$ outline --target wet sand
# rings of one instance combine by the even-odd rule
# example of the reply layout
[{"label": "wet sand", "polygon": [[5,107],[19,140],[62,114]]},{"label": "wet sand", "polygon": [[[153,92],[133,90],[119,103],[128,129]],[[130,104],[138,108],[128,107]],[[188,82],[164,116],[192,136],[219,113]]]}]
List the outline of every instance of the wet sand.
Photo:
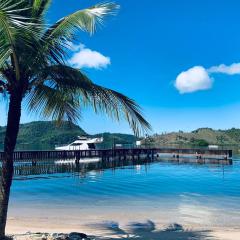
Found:
[{"label": "wet sand", "polygon": [[[139,212],[134,214],[132,211],[108,211],[103,214],[103,212],[95,210],[91,211],[88,209],[80,212],[66,211],[43,209],[39,209],[34,211],[26,209],[23,213],[21,208],[21,211],[11,211],[8,218],[7,231],[8,234],[23,234],[29,231],[34,232],[46,232],[50,233],[59,232],[67,233],[72,232],[82,232],[95,237],[100,240],[105,239],[133,239],[136,237],[139,239],[178,240],[187,240],[191,239],[198,240],[240,240],[240,228],[233,225],[239,223],[233,223],[226,227],[218,225],[217,226],[209,225],[209,219],[206,219],[206,224],[197,222],[180,221],[180,219],[176,222],[171,213],[167,215],[167,211],[160,215],[159,213],[155,214],[144,211]],[[20,239],[28,239],[22,236]]]},{"label": "wet sand", "polygon": [[[51,223],[46,219],[42,219],[40,222],[39,219],[29,219],[31,222],[27,220],[13,220],[13,219],[9,221],[8,228],[8,234],[15,234],[18,236],[17,240],[25,240],[29,239],[21,234],[28,232],[30,228],[32,232],[44,232],[52,233],[57,232],[61,233],[80,232],[85,233],[89,236],[94,236],[94,239],[104,240],[107,239],[123,239],[160,240],[188,240],[192,239],[197,240],[240,240],[240,229],[219,228],[205,229],[200,229],[192,227],[183,226],[183,230],[166,230],[167,226],[157,226],[157,225],[153,228],[148,228],[148,223],[146,222],[136,223],[142,225],[138,229],[134,228],[129,228],[128,224],[124,225],[114,225],[114,223],[108,222],[110,223],[103,222],[87,225],[83,225],[74,223],[74,222],[66,224],[59,225],[59,223]],[[48,227],[44,226],[47,224]],[[42,226],[42,221],[44,223]]]}]

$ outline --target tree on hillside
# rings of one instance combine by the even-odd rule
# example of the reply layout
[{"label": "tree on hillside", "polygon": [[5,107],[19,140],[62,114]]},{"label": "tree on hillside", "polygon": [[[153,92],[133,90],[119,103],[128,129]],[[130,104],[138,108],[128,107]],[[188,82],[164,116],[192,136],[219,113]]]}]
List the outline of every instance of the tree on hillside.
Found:
[{"label": "tree on hillside", "polygon": [[68,57],[71,43],[77,41],[78,37],[78,31],[81,30],[91,34],[95,32],[97,26],[101,24],[106,16],[114,14],[119,7],[113,3],[102,3],[83,10],[80,10],[61,19],[50,27],[46,26],[46,14],[52,0],[0,0],[0,90],[2,94],[8,101],[8,116],[6,133],[4,143],[4,151],[5,155],[2,167],[0,190],[0,238],[4,240],[10,189],[13,175],[13,153],[18,135],[22,104],[24,101],[29,111],[34,111],[41,114],[45,117],[50,117],[58,121],[65,119],[72,121],[79,119],[81,107],[92,107],[96,113],[105,113],[117,120],[124,118],[126,119],[136,134],[143,130],[149,129],[150,125],[142,116],[139,106],[132,100],[120,93],[98,85],[94,83],[79,69],[74,68],[68,65]]},{"label": "tree on hillside", "polygon": [[226,137],[223,135],[218,135],[217,137],[216,135],[217,144],[221,146],[223,148],[225,141],[227,141]]}]

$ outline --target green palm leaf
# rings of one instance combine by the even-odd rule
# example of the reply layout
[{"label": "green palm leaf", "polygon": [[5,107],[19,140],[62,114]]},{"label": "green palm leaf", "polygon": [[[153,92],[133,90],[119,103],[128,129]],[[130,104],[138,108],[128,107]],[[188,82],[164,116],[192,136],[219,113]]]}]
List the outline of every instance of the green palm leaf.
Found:
[{"label": "green palm leaf", "polygon": [[80,10],[61,19],[48,29],[45,33],[42,38],[43,48],[51,57],[54,62],[60,63],[64,61],[64,56],[65,58],[68,51],[67,50],[69,47],[69,43],[77,39],[77,34],[79,30],[91,33],[92,34],[95,32],[97,27],[103,25],[104,19],[105,18],[110,15],[114,15],[120,6],[114,3],[110,2],[108,3],[101,3],[93,6],[84,10]]},{"label": "green palm leaf", "polygon": [[[35,24],[31,22],[30,18],[26,17],[25,14],[29,7],[24,0],[17,1],[11,0],[0,1],[0,67],[8,60],[10,56],[13,63],[14,68],[16,77],[16,79],[20,79],[20,70],[19,55],[17,51],[17,46],[20,42],[27,45],[32,41],[35,34],[37,37],[37,31],[33,31],[33,27],[36,27],[36,22]],[[31,40],[25,37],[32,35]]]},{"label": "green palm leaf", "polygon": [[[25,102],[30,111],[35,111],[45,117],[51,117],[59,121],[66,118],[71,121],[75,121],[79,119],[81,115],[81,109],[85,107],[92,107],[96,113],[103,113],[119,121],[123,119],[127,120],[136,135],[151,128],[149,124],[142,115],[141,109],[135,101],[116,91],[95,84],[84,74],[79,70],[66,65],[64,58],[68,55],[66,49],[69,45],[69,41],[75,40],[78,29],[92,33],[95,31],[97,26],[102,24],[105,17],[115,13],[119,6],[113,3],[102,3],[86,9],[78,11],[62,19],[46,31],[43,22],[45,12],[51,1],[49,0],[23,0],[18,3],[12,0],[7,0],[0,3],[0,27],[3,31],[0,32],[0,41],[3,47],[0,47],[0,73],[8,84],[4,85],[7,91],[9,86],[19,85],[13,81],[20,78],[25,97]],[[13,74],[17,74],[18,78],[13,78]]]},{"label": "green palm leaf", "polygon": [[[122,119],[126,119],[130,125],[134,132],[134,133],[138,135],[142,132],[147,130],[151,128],[149,124],[142,116],[141,109],[136,103],[136,102],[122,94],[107,88],[105,88],[95,84],[90,80],[79,70],[68,66],[60,65],[57,65],[48,67],[43,71],[42,71],[40,76],[32,82],[32,84],[38,86],[45,83],[47,84],[47,91],[49,91],[49,88],[59,91],[65,91],[66,89],[74,94],[79,100],[79,104],[75,99],[76,106],[81,107],[92,107],[96,113],[105,113],[111,117],[119,121]],[[49,96],[51,99],[51,95],[46,95],[42,95],[40,99],[36,96],[40,93],[36,90],[33,97],[31,97],[29,106],[31,110],[36,110],[36,106],[40,105],[44,102],[43,115],[45,114],[45,109],[48,109],[49,114],[51,111],[51,104],[44,104],[49,101],[43,101],[42,97],[46,97]],[[76,112],[75,110],[72,115],[77,119]],[[63,116],[69,114],[70,113],[62,114]],[[53,107],[52,112],[56,111]]]},{"label": "green palm leaf", "polygon": [[32,0],[32,17],[35,18],[43,17],[43,16],[48,9],[48,8],[50,5],[52,1],[50,0]]},{"label": "green palm leaf", "polygon": [[66,90],[55,89],[48,86],[44,84],[40,84],[35,87],[29,96],[27,101],[29,105],[28,106],[30,110],[34,110],[37,114],[46,118],[51,118],[59,122],[65,119],[69,121],[74,122],[80,119],[79,99],[78,96],[71,91],[64,89]]},{"label": "green palm leaf", "polygon": [[47,38],[55,39],[56,40],[62,37],[67,38],[69,39],[67,40],[72,40],[73,34],[78,30],[80,30],[88,32],[92,34],[95,32],[97,26],[103,24],[103,21],[105,17],[110,15],[114,15],[119,7],[119,6],[114,3],[109,2],[111,3],[102,3],[98,4],[86,9],[82,10],[80,10],[61,19],[55,24],[51,27],[49,29],[46,33],[44,37]]}]

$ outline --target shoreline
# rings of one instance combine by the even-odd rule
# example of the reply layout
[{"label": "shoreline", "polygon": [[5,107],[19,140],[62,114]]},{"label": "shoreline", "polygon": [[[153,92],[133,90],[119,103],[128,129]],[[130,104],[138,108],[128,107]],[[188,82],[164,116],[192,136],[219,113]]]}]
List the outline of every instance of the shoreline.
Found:
[{"label": "shoreline", "polygon": [[[240,240],[240,225],[238,221],[238,215],[234,217],[234,213],[226,209],[212,208],[203,204],[190,204],[189,202],[173,207],[173,205],[164,204],[159,208],[153,204],[149,206],[144,202],[138,205],[135,201],[135,207],[131,201],[127,206],[125,201],[117,205],[111,204],[92,207],[84,205],[68,205],[41,205],[30,204],[22,205],[11,205],[8,218],[7,229],[7,234],[24,234],[29,231],[33,232],[50,233],[64,233],[77,232],[84,233],[91,236],[98,236],[93,239],[105,240],[106,239],[127,239],[127,235],[134,235],[139,236],[143,239],[186,240],[190,239],[203,240]],[[176,223],[177,229],[168,228]],[[28,238],[20,238],[20,240],[28,240]]]},{"label": "shoreline", "polygon": [[167,219],[167,215],[153,218],[150,220],[143,216],[147,213],[144,213],[140,219],[139,216],[133,216],[130,211],[129,216],[123,214],[108,216],[108,218],[97,215],[87,215],[85,213],[78,217],[74,216],[62,215],[58,216],[27,217],[23,215],[22,217],[9,217],[7,224],[7,234],[10,235],[14,234],[16,236],[15,240],[28,240],[36,238],[29,238],[29,235],[22,235],[30,232],[35,233],[63,233],[68,234],[72,232],[77,232],[87,234],[85,235],[93,237],[89,239],[103,240],[108,239],[134,239],[133,236],[137,236],[141,239],[166,240],[186,240],[190,239],[203,240],[240,240],[240,227],[236,225],[228,226],[218,226],[203,224],[191,223],[179,220],[175,222],[173,219]]},{"label": "shoreline", "polygon": [[[21,240],[58,239],[51,236],[56,236],[68,234],[74,232],[86,234],[88,238],[78,238],[81,239],[93,239],[98,240],[113,239],[134,239],[135,237],[141,239],[152,239],[156,240],[160,239],[169,240],[179,240],[177,239],[186,240],[190,239],[209,240],[207,239],[216,240],[240,240],[240,228],[213,228],[209,229],[201,228],[193,228],[185,226],[178,224],[171,224],[167,226],[157,226],[153,225],[151,221],[140,222],[130,223],[128,225],[122,226],[117,224],[113,222],[104,223],[100,223],[93,225],[90,229],[89,227],[69,228],[62,227],[58,229],[51,225],[49,225],[49,230],[51,229],[51,231],[44,231],[41,227],[35,229],[30,232],[28,231],[24,232],[25,228],[23,228],[21,233],[13,232],[17,229],[14,227],[8,226],[8,235],[14,236],[14,240]],[[31,229],[30,224],[27,226]],[[45,235],[45,238],[40,237]]]}]

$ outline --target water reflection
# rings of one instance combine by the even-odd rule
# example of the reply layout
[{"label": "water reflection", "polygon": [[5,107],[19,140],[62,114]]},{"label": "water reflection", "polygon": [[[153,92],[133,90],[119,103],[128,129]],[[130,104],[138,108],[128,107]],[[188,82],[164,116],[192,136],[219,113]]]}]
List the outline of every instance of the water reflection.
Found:
[{"label": "water reflection", "polygon": [[[204,163],[193,159],[185,160],[171,159],[167,160],[159,159],[123,160],[115,159],[115,160],[91,163],[85,163],[76,164],[72,163],[60,164],[54,164],[54,162],[43,162],[33,166],[29,163],[19,163],[15,165],[15,180],[12,187],[11,200],[11,217],[21,219],[20,224],[29,226],[29,217],[34,216],[36,220],[36,226],[45,226],[49,223],[59,223],[59,226],[65,226],[66,223],[79,225],[80,222],[89,223],[93,221],[100,222],[107,220],[114,220],[123,222],[140,221],[144,219],[150,219],[159,224],[167,224],[175,222],[185,223],[189,226],[193,225],[204,226],[212,224],[216,226],[233,226],[240,222],[240,189],[240,161],[234,160],[233,165],[225,165],[224,161],[217,164],[212,162]],[[42,216],[47,216],[48,221]]]},{"label": "water reflection", "polygon": [[[57,174],[72,173],[72,175],[77,176],[81,178],[85,178],[87,174],[91,173],[93,180],[96,175],[101,174],[105,170],[110,169],[114,170],[118,168],[130,166],[134,167],[136,171],[136,174],[141,174],[142,171],[147,171],[148,167],[153,163],[161,162],[162,163],[166,163],[174,165],[191,165],[195,166],[200,165],[206,165],[211,168],[216,169],[216,166],[221,166],[222,171],[224,177],[224,165],[231,165],[232,163],[227,160],[217,160],[177,159],[154,159],[146,158],[137,160],[133,159],[128,159],[120,160],[122,159],[107,160],[96,162],[81,162],[79,163],[69,162],[58,164],[53,161],[42,161],[36,164],[29,162],[16,163],[14,169],[15,180],[16,179],[20,180],[29,179],[29,176],[40,175],[52,175]],[[43,178],[43,176],[40,177]]]},{"label": "water reflection", "polygon": [[36,175],[47,175],[61,173],[71,173],[75,176],[82,178],[86,177],[86,174],[90,172],[90,174],[93,177],[107,169],[112,169],[113,171],[117,168],[128,166],[139,166],[143,165],[147,166],[154,161],[150,159],[138,160],[140,161],[132,160],[125,160],[103,161],[98,162],[78,163],[80,164],[72,163],[65,163],[57,164],[53,162],[42,162],[33,166],[31,163],[19,163],[15,165],[14,171],[15,177],[23,176]]}]

